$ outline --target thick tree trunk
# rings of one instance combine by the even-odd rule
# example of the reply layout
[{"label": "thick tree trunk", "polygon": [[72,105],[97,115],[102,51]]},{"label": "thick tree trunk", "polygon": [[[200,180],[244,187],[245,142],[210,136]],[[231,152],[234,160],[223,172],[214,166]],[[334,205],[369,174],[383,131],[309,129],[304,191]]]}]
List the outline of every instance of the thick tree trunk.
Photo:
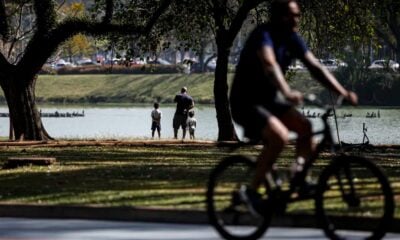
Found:
[{"label": "thick tree trunk", "polygon": [[15,140],[47,140],[52,139],[45,130],[42,123],[41,118],[36,106],[34,90],[36,81],[36,76],[34,79],[26,80],[16,76],[11,76],[5,81],[3,81],[1,86],[4,91],[9,110],[10,118],[10,125],[14,134]]},{"label": "thick tree trunk", "polygon": [[228,68],[229,48],[222,46],[218,46],[218,55],[216,68],[215,73],[214,89],[215,105],[216,109],[218,126],[219,130],[218,137],[218,141],[234,141],[238,140],[238,139],[233,123],[229,105],[228,92],[227,74]]}]

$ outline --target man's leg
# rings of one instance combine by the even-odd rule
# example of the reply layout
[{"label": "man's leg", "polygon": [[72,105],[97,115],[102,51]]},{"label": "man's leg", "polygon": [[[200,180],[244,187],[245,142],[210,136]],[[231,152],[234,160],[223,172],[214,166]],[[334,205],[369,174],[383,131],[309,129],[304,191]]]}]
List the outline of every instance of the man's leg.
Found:
[{"label": "man's leg", "polygon": [[265,174],[271,170],[274,163],[283,149],[285,145],[288,141],[288,130],[282,122],[276,117],[272,115],[273,116],[268,117],[266,125],[262,131],[262,137],[264,142],[264,146],[261,153],[258,158],[257,161],[256,175],[251,186],[254,190],[258,188],[265,178]]},{"label": "man's leg", "polygon": [[186,133],[186,127],[184,127],[182,126],[183,135],[182,136],[182,140],[185,139]]},{"label": "man's leg", "polygon": [[[288,127],[288,129],[297,133],[298,137],[296,144],[296,158],[298,167],[294,168],[295,172],[291,173],[295,176],[297,172],[300,172],[307,161],[309,161],[314,151],[315,146],[313,143],[311,133],[312,135],[312,126],[309,120],[301,114],[295,109],[291,109],[280,118],[283,123]],[[295,181],[303,181],[305,176],[297,176],[300,178]]]},{"label": "man's leg", "polygon": [[185,139],[186,135],[187,127],[186,121],[187,123],[187,117],[183,116],[182,117],[181,122],[182,132],[183,130],[182,140]]},{"label": "man's leg", "polygon": [[174,139],[177,139],[178,137],[178,131],[180,122],[179,121],[179,116],[178,116],[175,114],[173,118],[173,123],[174,135]]}]

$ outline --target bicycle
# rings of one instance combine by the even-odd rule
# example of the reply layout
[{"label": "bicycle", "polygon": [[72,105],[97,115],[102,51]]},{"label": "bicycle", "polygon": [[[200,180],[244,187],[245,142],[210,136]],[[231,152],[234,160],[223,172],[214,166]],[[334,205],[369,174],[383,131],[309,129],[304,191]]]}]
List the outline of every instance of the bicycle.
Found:
[{"label": "bicycle", "polygon": [[[365,157],[348,155],[336,151],[328,119],[334,107],[328,107],[322,117],[323,129],[315,132],[311,135],[322,135],[322,139],[317,143],[316,153],[303,169],[304,176],[308,174],[321,153],[328,147],[332,150],[333,157],[320,173],[315,191],[308,194],[299,194],[297,189],[289,183],[283,184],[276,171],[267,174],[262,187],[257,191],[263,195],[264,211],[260,214],[254,214],[241,199],[239,192],[241,186],[249,185],[255,170],[255,160],[242,155],[229,156],[221,160],[211,173],[208,184],[207,195],[207,211],[210,222],[222,237],[229,240],[246,240],[257,239],[265,233],[269,226],[273,215],[285,213],[288,204],[305,200],[315,200],[315,213],[317,221],[327,237],[331,239],[345,239],[346,231],[349,227],[348,221],[356,221],[364,225],[367,232],[360,232],[359,239],[380,239],[384,237],[393,218],[395,205],[392,189],[386,177],[377,165]],[[317,106],[323,107],[314,99],[307,100]],[[361,219],[368,219],[363,223]],[[351,216],[346,218],[346,213]]]}]

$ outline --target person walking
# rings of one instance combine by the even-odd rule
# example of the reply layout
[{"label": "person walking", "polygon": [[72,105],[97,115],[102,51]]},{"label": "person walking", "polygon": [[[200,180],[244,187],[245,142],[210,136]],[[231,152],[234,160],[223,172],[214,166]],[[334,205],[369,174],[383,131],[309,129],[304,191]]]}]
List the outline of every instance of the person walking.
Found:
[{"label": "person walking", "polygon": [[194,102],[192,97],[188,95],[186,87],[182,87],[181,92],[175,96],[174,100],[177,104],[176,106],[176,110],[174,115],[173,120],[174,138],[177,139],[178,137],[178,131],[180,127],[182,130],[182,139],[185,139],[186,134],[187,120],[189,110],[193,108],[194,106]]},{"label": "person walking", "polygon": [[159,103],[155,102],[157,103],[154,103],[154,108],[151,113],[152,122],[151,127],[152,135],[152,139],[154,139],[154,134],[157,129],[158,137],[161,138],[161,121],[162,113],[160,109],[159,111]]},{"label": "person walking", "polygon": [[189,114],[188,120],[187,121],[187,125],[189,132],[190,139],[193,140],[195,139],[195,132],[197,125],[197,121],[195,117],[193,116],[195,115],[194,111],[190,111]]},{"label": "person walking", "polygon": [[311,135],[312,129],[310,121],[294,108],[303,101],[303,96],[301,92],[291,89],[285,78],[285,73],[293,59],[300,59],[308,69],[313,77],[328,89],[343,97],[354,105],[357,104],[357,96],[354,92],[346,90],[326,68],[322,66],[308,48],[298,32],[301,14],[299,6],[296,0],[275,0],[271,3],[270,12],[270,19],[268,23],[257,26],[249,36],[242,51],[231,89],[230,102],[233,120],[244,128],[245,136],[252,140],[263,141],[264,145],[263,149],[257,160],[256,174],[252,181],[251,185],[241,188],[240,196],[248,205],[250,209],[259,210],[261,200],[257,190],[267,172],[271,171],[274,163],[288,142],[289,131],[297,132],[298,138],[296,145],[296,159],[291,186],[295,186],[300,190],[310,188],[301,173],[314,151],[314,146]]}]

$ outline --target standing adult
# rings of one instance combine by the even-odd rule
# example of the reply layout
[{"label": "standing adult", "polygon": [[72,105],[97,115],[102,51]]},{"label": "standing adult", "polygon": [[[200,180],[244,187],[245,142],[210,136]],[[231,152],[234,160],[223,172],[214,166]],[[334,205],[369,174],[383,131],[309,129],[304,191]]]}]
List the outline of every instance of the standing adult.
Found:
[{"label": "standing adult", "polygon": [[186,87],[182,87],[181,92],[175,96],[174,100],[177,104],[176,109],[173,120],[174,138],[177,139],[178,137],[178,132],[179,128],[182,128],[182,139],[184,139],[186,135],[186,128],[188,113],[190,109],[194,107],[194,102],[191,96],[188,95]]}]

